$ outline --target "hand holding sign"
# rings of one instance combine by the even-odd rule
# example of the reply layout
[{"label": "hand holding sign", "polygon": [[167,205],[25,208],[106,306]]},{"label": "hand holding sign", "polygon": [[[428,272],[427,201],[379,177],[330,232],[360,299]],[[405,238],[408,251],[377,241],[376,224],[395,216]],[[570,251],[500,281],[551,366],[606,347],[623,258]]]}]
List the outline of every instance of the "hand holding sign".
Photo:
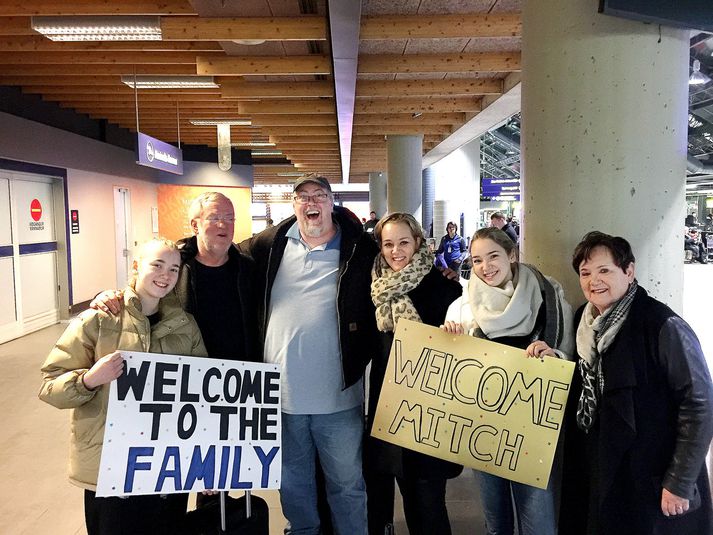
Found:
[{"label": "hand holding sign", "polygon": [[109,383],[120,376],[123,372],[124,360],[120,351],[116,351],[106,355],[97,361],[82,377],[83,385],[89,390],[93,390],[102,385]]}]

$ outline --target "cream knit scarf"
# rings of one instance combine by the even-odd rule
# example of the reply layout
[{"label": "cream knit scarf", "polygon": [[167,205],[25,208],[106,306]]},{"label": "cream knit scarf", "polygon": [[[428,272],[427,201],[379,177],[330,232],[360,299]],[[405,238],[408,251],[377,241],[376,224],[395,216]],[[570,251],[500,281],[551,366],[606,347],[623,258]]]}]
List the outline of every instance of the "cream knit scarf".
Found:
[{"label": "cream knit scarf", "polygon": [[398,318],[403,318],[421,322],[420,317],[408,295],[410,291],[416,288],[430,271],[433,265],[433,257],[424,240],[421,245],[414,254],[409,264],[399,271],[393,271],[382,254],[377,254],[372,270],[371,299],[376,307],[376,319],[378,329],[383,332],[393,331]]},{"label": "cream knit scarf", "polygon": [[469,300],[475,323],[486,336],[491,339],[506,336],[524,336],[530,334],[534,329],[539,309],[542,303],[542,296],[538,281],[535,275],[528,267],[521,264],[513,265],[514,275],[513,280],[507,282],[503,288],[489,286],[476,276],[472,276],[468,285]]}]

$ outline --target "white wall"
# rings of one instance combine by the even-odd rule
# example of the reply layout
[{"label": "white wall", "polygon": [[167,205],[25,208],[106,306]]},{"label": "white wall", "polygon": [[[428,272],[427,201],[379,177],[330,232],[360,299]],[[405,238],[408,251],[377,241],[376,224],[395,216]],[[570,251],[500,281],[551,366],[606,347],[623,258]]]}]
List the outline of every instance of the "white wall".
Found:
[{"label": "white wall", "polygon": [[[79,209],[80,234],[70,234],[73,304],[90,299],[100,290],[116,287],[115,245],[113,194],[113,186],[125,186],[131,191],[131,208],[132,242],[140,243],[151,237],[151,206],[157,206],[157,171],[136,165],[133,152],[38,123],[0,112],[0,158],[64,168],[67,172],[68,210]],[[57,237],[61,242],[64,237],[64,228]]]},{"label": "white wall", "polygon": [[157,194],[157,185],[145,181],[72,169],[68,169],[68,187],[69,209],[79,209],[80,233],[71,236],[73,302],[78,303],[90,299],[101,290],[116,287],[116,272],[113,186],[127,187],[130,192],[132,217],[130,223],[131,241],[133,245],[140,244],[153,237],[151,222],[151,207],[158,207]]}]

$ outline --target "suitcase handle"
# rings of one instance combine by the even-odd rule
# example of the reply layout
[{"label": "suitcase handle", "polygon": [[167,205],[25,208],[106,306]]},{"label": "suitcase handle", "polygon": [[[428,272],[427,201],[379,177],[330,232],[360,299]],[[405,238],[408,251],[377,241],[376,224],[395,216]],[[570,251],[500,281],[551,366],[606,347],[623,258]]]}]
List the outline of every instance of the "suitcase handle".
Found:
[{"label": "suitcase handle", "polygon": [[[220,502],[221,529],[224,533],[227,529],[226,516],[226,498],[228,492],[224,491],[219,494]],[[246,502],[246,518],[250,518],[252,516],[251,503],[251,492],[246,490],[245,492]]]}]

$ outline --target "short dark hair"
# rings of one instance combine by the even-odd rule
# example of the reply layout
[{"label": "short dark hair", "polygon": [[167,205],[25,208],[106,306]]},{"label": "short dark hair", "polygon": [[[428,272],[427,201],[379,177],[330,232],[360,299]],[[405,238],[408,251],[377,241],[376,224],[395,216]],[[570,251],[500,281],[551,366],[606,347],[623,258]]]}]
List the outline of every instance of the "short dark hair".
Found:
[{"label": "short dark hair", "polygon": [[590,258],[595,248],[599,247],[603,247],[609,250],[616,266],[625,272],[631,264],[635,262],[635,258],[631,246],[627,240],[621,237],[611,235],[598,231],[591,231],[585,235],[576,247],[573,254],[572,263],[575,272],[579,275],[579,267],[581,263]]},{"label": "short dark hair", "polygon": [[413,238],[417,241],[423,242],[425,239],[422,227],[418,222],[411,214],[400,212],[395,212],[384,217],[378,222],[374,229],[374,235],[377,242],[381,247],[381,235],[384,226],[389,223],[405,223],[409,228]]},{"label": "short dark hair", "polygon": [[453,226],[456,232],[457,232],[458,228],[458,226],[455,222],[449,221],[446,226],[446,230],[447,230],[449,226]]},{"label": "short dark hair", "polygon": [[518,252],[516,244],[512,240],[504,231],[495,227],[485,227],[476,231],[473,236],[470,243],[471,248],[475,241],[481,239],[487,239],[491,240],[504,249],[508,256],[515,250],[516,260],[518,257]]},{"label": "short dark hair", "polygon": [[501,219],[506,219],[506,216],[501,212],[493,212],[490,217],[491,221],[496,218]]}]

